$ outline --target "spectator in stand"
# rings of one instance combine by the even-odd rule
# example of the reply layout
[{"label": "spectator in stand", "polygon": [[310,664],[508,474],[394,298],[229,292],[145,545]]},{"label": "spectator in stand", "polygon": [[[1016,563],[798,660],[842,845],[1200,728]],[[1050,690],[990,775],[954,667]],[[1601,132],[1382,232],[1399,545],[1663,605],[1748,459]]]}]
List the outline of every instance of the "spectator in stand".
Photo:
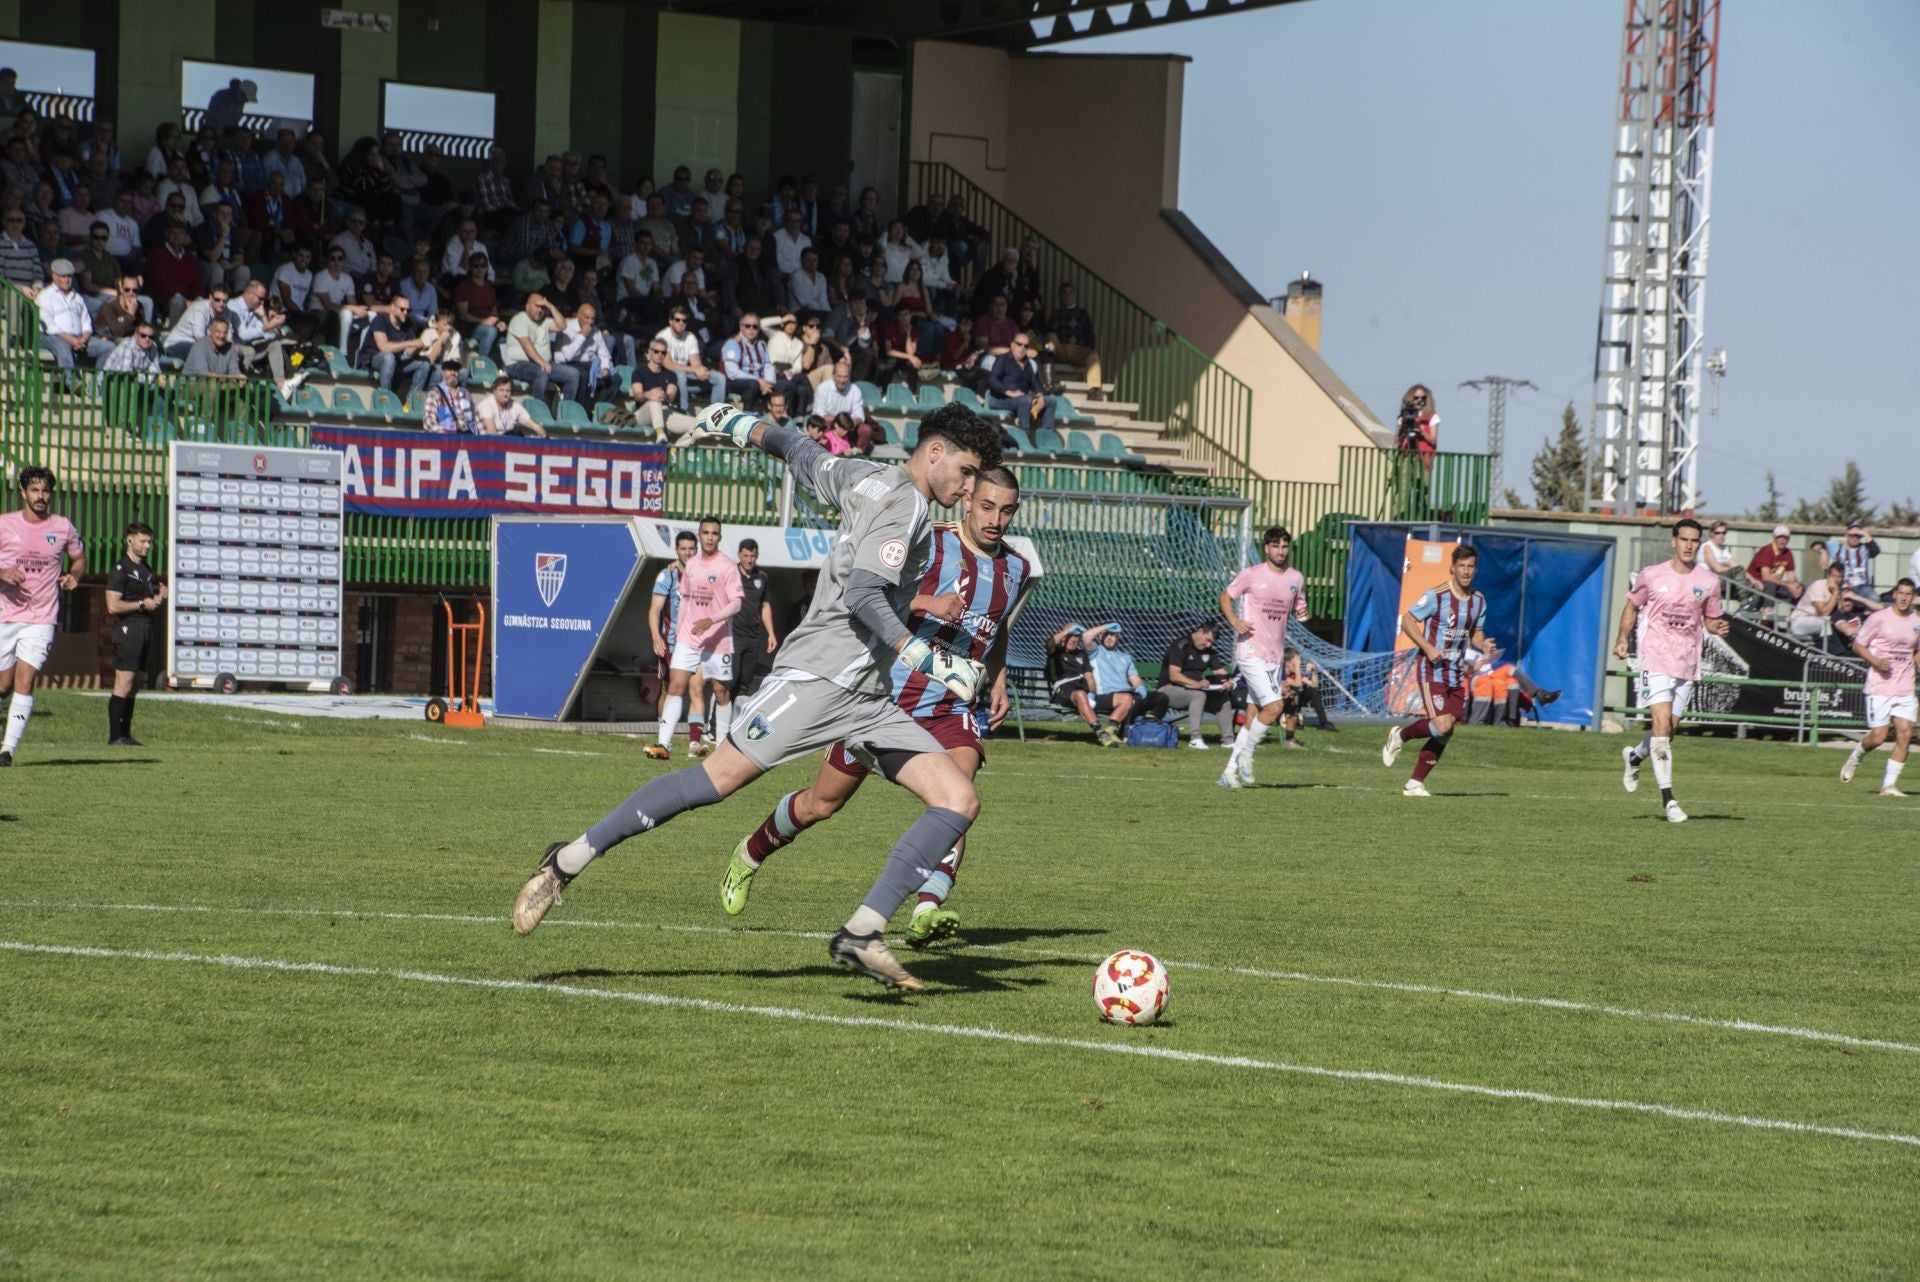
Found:
[{"label": "spectator in stand", "polygon": [[563,396],[578,399],[580,374],[574,367],[554,363],[552,345],[554,336],[564,328],[565,322],[543,294],[535,293],[528,297],[525,309],[509,323],[504,350],[511,361],[504,371],[514,379],[527,382],[533,399],[545,402],[550,383],[559,383]]},{"label": "spectator in stand", "polygon": [[610,253],[614,238],[614,226],[610,216],[611,202],[606,194],[596,191],[589,195],[587,207],[571,224],[567,238],[569,251],[578,267],[586,269],[613,265]]},{"label": "spectator in stand", "polygon": [[946,241],[956,276],[967,269],[979,270],[986,262],[990,243],[986,229],[967,218],[967,202],[964,194],[955,193],[949,200],[945,214],[935,220],[933,233]]},{"label": "spectator in stand", "polygon": [[499,314],[497,290],[488,276],[489,262],[483,255],[473,255],[468,258],[469,274],[454,289],[452,297],[455,315],[476,356],[489,359],[507,329],[507,323]]},{"label": "spectator in stand", "polygon": [[26,140],[16,136],[6,139],[3,153],[0,153],[0,181],[18,187],[24,192],[31,192],[41,180],[39,168],[31,159]]},{"label": "spectator in stand", "polygon": [[818,255],[810,248],[801,253],[800,268],[786,278],[788,303],[799,313],[825,314],[830,308],[826,278],[818,271]]},{"label": "spectator in stand", "polygon": [[1091,729],[1097,729],[1097,720],[1092,706],[1091,661],[1085,642],[1086,628],[1077,622],[1068,622],[1046,642],[1046,672],[1051,702],[1064,710],[1072,710]]},{"label": "spectator in stand", "polygon": [[962,315],[955,322],[954,329],[943,338],[941,346],[940,363],[943,370],[956,371],[972,356],[974,330],[974,321],[970,316]]},{"label": "spectator in stand", "polygon": [[[285,360],[294,343],[287,338],[287,315],[269,302],[267,281],[256,279],[249,282],[229,310],[232,320],[232,334],[245,372],[258,373],[263,363],[270,368],[276,384],[284,385],[287,377]],[[291,389],[283,386],[283,393],[291,396]]]},{"label": "spectator in stand", "polygon": [[868,380],[872,375],[878,355],[875,327],[864,295],[855,294],[849,301],[848,306],[829,322],[828,335],[850,362],[855,380]]},{"label": "spectator in stand", "polygon": [[1227,666],[1211,659],[1216,633],[1213,623],[1203,620],[1195,624],[1186,636],[1174,639],[1163,656],[1161,683],[1156,693],[1168,700],[1176,716],[1181,708],[1186,712],[1190,749],[1206,749],[1201,723],[1209,712],[1216,717],[1222,746],[1231,743],[1234,738],[1232,701]]},{"label": "spectator in stand", "polygon": [[97,215],[93,208],[91,187],[83,181],[74,187],[70,203],[59,212],[57,220],[63,250],[77,250],[87,244],[91,228],[97,220]]},{"label": "spectator in stand", "polygon": [[739,397],[746,410],[759,412],[777,387],[767,345],[760,336],[760,318],[756,313],[748,312],[741,316],[737,333],[723,346],[722,359],[728,397]]},{"label": "spectator in stand", "polygon": [[1114,747],[1120,745],[1123,728],[1133,712],[1136,701],[1148,691],[1131,654],[1122,647],[1122,627],[1117,621],[1092,628],[1085,633],[1084,643],[1090,650],[1092,705],[1095,713],[1106,713],[1109,719],[1096,736],[1103,747]]},{"label": "spectator in stand", "polygon": [[636,232],[643,230],[650,234],[656,259],[663,267],[679,256],[678,232],[675,222],[668,217],[663,197],[656,193],[647,198],[645,217],[639,220],[636,227]]},{"label": "spectator in stand", "polygon": [[233,164],[237,185],[243,196],[263,188],[265,184],[265,170],[255,149],[252,129],[240,124],[224,134],[225,144],[223,156]]},{"label": "spectator in stand", "polygon": [[662,275],[662,287],[667,294],[684,294],[682,282],[690,278],[695,282],[695,290],[704,300],[708,293],[708,282],[705,270],[705,252],[700,248],[690,244],[685,246],[681,259],[669,265]]},{"label": "spectator in stand", "polygon": [[234,77],[225,88],[218,90],[211,96],[203,117],[205,125],[219,132],[232,128],[238,124],[249,102],[258,101],[257,87],[253,81]]},{"label": "spectator in stand", "polygon": [[1874,585],[1874,562],[1881,552],[1880,546],[1861,521],[1848,522],[1842,538],[1826,540],[1817,547],[1822,568],[1837,563],[1843,567],[1845,585],[1849,591],[1876,603],[1884,599]]},{"label": "spectator in stand", "polygon": [[546,431],[528,415],[524,408],[513,396],[511,379],[503,375],[493,382],[490,396],[477,405],[477,420],[480,434],[546,437]]},{"label": "spectator in stand", "polygon": [[1019,333],[1018,325],[1009,314],[1008,300],[1002,296],[996,295],[989,300],[987,312],[975,322],[974,329],[976,337],[982,340],[988,353],[997,357],[1010,351],[1014,340]]},{"label": "spectator in stand", "polygon": [[291,216],[296,226],[303,235],[328,242],[340,233],[341,228],[329,198],[330,187],[327,178],[310,176],[305,190],[294,202],[294,210]]},{"label": "spectator in stand", "polygon": [[871,449],[873,428],[863,396],[853,377],[853,367],[850,357],[842,356],[833,365],[831,379],[822,383],[816,388],[812,410],[813,415],[828,421],[843,413],[855,425],[855,435],[851,438],[855,447],[863,454]]},{"label": "spectator in stand", "polygon": [[550,212],[556,213],[564,208],[567,195],[563,174],[563,160],[559,154],[549,154],[540,166],[528,178],[522,189],[520,206],[531,210],[536,202],[544,204]]},{"label": "spectator in stand", "polygon": [[769,396],[767,406],[762,416],[777,426],[791,426],[790,405],[787,393],[776,391]]},{"label": "spectator in stand", "polygon": [[371,276],[358,281],[361,301],[369,305],[383,308],[398,295],[403,278],[397,271],[397,262],[391,254],[382,251],[376,258],[375,270]]},{"label": "spectator in stand", "polygon": [[108,229],[106,252],[122,259],[136,259],[140,256],[141,226],[135,212],[135,194],[131,188],[121,190],[116,196],[111,207],[100,214],[99,219]]},{"label": "spectator in stand", "polygon": [[267,175],[265,187],[247,196],[246,213],[247,223],[266,259],[272,261],[289,253],[299,236],[294,220],[296,204],[285,192],[285,175],[283,171],[273,171]]},{"label": "spectator in stand", "polygon": [[1097,391],[1102,385],[1100,359],[1096,349],[1096,338],[1090,313],[1078,305],[1076,287],[1070,283],[1061,283],[1058,293],[1059,304],[1047,322],[1047,345],[1057,360],[1084,368],[1086,382]]},{"label": "spectator in stand", "polygon": [[157,181],[166,177],[170,171],[172,161],[177,158],[184,161],[185,153],[181,145],[181,125],[176,121],[164,121],[155,127],[154,144],[147,156],[145,170]]},{"label": "spectator in stand", "polygon": [[331,245],[342,249],[346,255],[346,266],[349,273],[357,278],[370,274],[374,269],[378,249],[368,236],[369,216],[362,211],[354,210],[349,212],[344,221],[344,229],[331,239]]},{"label": "spectator in stand", "polygon": [[[170,216],[184,218],[190,227],[197,228],[205,222],[205,214],[200,203],[199,193],[192,181],[187,161],[176,160],[165,179],[156,186],[155,195],[166,205]],[[181,208],[173,209],[173,198],[176,194],[181,198]]]},{"label": "spectator in stand", "polygon": [[289,199],[297,199],[305,191],[308,179],[304,164],[297,153],[298,139],[291,128],[281,128],[276,132],[275,147],[261,161],[263,172],[269,181],[274,173],[281,174],[283,195]]},{"label": "spectator in stand", "polygon": [[881,327],[877,348],[878,356],[873,367],[873,381],[884,390],[896,376],[905,383],[910,393],[917,398],[920,390],[920,375],[923,362],[917,350],[918,341],[912,328],[912,314],[904,309],[892,311]]},{"label": "spectator in stand", "polygon": [[740,313],[750,310],[767,315],[786,309],[786,292],[783,279],[766,255],[761,240],[751,238],[744,240],[726,286],[725,300],[729,310]]},{"label": "spectator in stand", "polygon": [[185,358],[183,372],[186,376],[214,377],[240,381],[246,378],[241,368],[241,354],[236,344],[230,340],[230,323],[222,313],[208,322],[205,334],[192,345]]},{"label": "spectator in stand", "polygon": [[1424,385],[1415,384],[1408,389],[1402,399],[1396,431],[1396,449],[1402,454],[1417,457],[1426,469],[1432,466],[1437,449],[1438,417],[1430,390]]},{"label": "spectator in stand", "polygon": [[781,274],[789,276],[802,269],[802,254],[813,245],[812,238],[804,232],[802,211],[796,206],[790,206],[785,211],[783,224],[773,237],[777,268]]},{"label": "spectator in stand", "polygon": [[881,252],[885,267],[885,279],[888,284],[898,284],[904,277],[908,264],[924,261],[927,251],[923,245],[909,237],[904,221],[896,219],[888,224]]},{"label": "spectator in stand", "polygon": [[205,336],[213,320],[218,319],[231,320],[229,313],[229,298],[226,290],[216,290],[206,297],[199,298],[184,309],[173,325],[163,344],[163,354],[177,359],[184,358],[192,346]]},{"label": "spectator in stand", "polygon": [[1729,526],[1723,521],[1713,521],[1708,539],[1700,548],[1700,562],[1716,574],[1725,575],[1733,573],[1740,568],[1736,554],[1726,544]]},{"label": "spectator in stand", "polygon": [[671,184],[660,193],[667,216],[677,220],[683,220],[690,214],[694,195],[691,183],[691,173],[688,167],[682,165],[675,168]]},{"label": "spectator in stand", "polygon": [[519,216],[520,208],[514,199],[511,182],[506,175],[508,158],[504,148],[495,143],[489,149],[485,166],[476,179],[476,213],[492,232],[503,232]]},{"label": "spectator in stand", "polygon": [[708,202],[704,196],[696,195],[693,201],[693,207],[688,217],[681,222],[679,230],[680,242],[683,247],[695,247],[709,251],[714,247],[717,224],[712,215]]},{"label": "spectator in stand", "polygon": [[1038,370],[1029,353],[1027,336],[1016,334],[1011,341],[1009,353],[998,358],[988,376],[988,403],[990,408],[1012,413],[1022,431],[1051,431],[1054,425],[1055,405],[1042,386]]},{"label": "spectator in stand", "polygon": [[565,252],[565,237],[545,198],[533,202],[527,213],[514,220],[506,241],[507,261],[518,262],[539,255],[548,250]]},{"label": "spectator in stand", "polygon": [[615,360],[608,345],[606,333],[597,328],[599,309],[594,302],[582,302],[554,341],[554,360],[557,367],[571,368],[576,374],[572,397],[583,406],[593,404],[603,382],[614,379]]},{"label": "spectator in stand", "polygon": [[119,259],[106,250],[110,235],[106,223],[96,220],[80,250],[72,255],[77,270],[78,290],[92,312],[96,312],[105,300],[114,296],[122,269]]},{"label": "spectator in stand", "polygon": [[277,269],[271,281],[276,305],[292,322],[299,322],[294,328],[304,336],[310,336],[314,328],[311,319],[314,275],[311,269],[312,253],[310,247],[303,243],[294,246],[291,258]]},{"label": "spectator in stand", "polygon": [[158,307],[169,316],[177,315],[177,307],[203,297],[207,290],[199,259],[189,247],[189,227],[182,221],[174,221],[168,226],[162,243],[148,257],[144,279]]},{"label": "spectator in stand", "polygon": [[541,291],[556,310],[564,314],[570,313],[580,305],[581,297],[578,278],[579,274],[571,259],[561,257],[554,261],[550,270],[551,278],[546,288]]},{"label": "spectator in stand", "polygon": [[773,380],[789,403],[802,404],[807,398],[812,386],[800,368],[806,348],[800,339],[797,314],[774,315],[763,323],[767,339],[768,359],[773,371]]},{"label": "spectator in stand", "polygon": [[35,247],[45,274],[53,261],[67,256],[61,248],[59,229],[57,223],[45,220],[36,227]]},{"label": "spectator in stand", "polygon": [[136,324],[132,333],[119,341],[112,351],[100,364],[102,371],[136,374],[150,381],[158,377],[161,371],[159,346],[155,340],[156,331],[150,323],[142,321]]},{"label": "spectator in stand", "polygon": [[424,396],[423,427],[426,431],[447,434],[472,434],[480,430],[475,405],[462,381],[462,364],[455,359],[441,362],[439,382]]},{"label": "spectator in stand", "polygon": [[47,164],[46,177],[53,199],[42,203],[54,213],[71,205],[76,189],[82,181],[76,158],[69,150],[54,150]]},{"label": "spectator in stand", "polygon": [[52,356],[55,364],[64,371],[73,371],[77,361],[94,362],[111,353],[114,344],[94,335],[91,317],[84,298],[75,287],[76,266],[67,258],[52,260],[48,268],[50,283],[36,295],[40,320],[40,348]]},{"label": "spectator in stand", "polygon": [[345,255],[343,250],[329,246],[325,252],[323,269],[314,273],[308,297],[310,309],[320,321],[319,333],[335,335],[335,345],[345,352],[353,316],[365,314],[365,309],[354,305],[357,294],[355,282],[345,269]]},{"label": "spectator in stand", "polygon": [[530,297],[534,292],[547,293],[551,289],[554,270],[563,259],[561,251],[554,247],[546,247],[517,263],[513,271],[513,289],[521,298]]},{"label": "spectator in stand", "polygon": [[825,440],[832,453],[839,455],[867,455],[871,453],[871,427],[863,432],[845,412],[837,414],[828,422]]},{"label": "spectator in stand", "polygon": [[93,317],[95,332],[118,343],[122,342],[144,324],[151,329],[152,300],[139,292],[140,277],[126,275],[119,280],[112,295],[99,306]]},{"label": "spectator in stand", "polygon": [[860,283],[858,275],[859,267],[852,257],[848,256],[835,261],[828,273],[827,300],[833,323],[837,324],[844,318],[849,304],[854,297],[865,297],[865,292]]},{"label": "spectator in stand", "polygon": [[676,376],[679,408],[683,411],[691,411],[693,385],[698,382],[714,404],[727,399],[723,374],[709,370],[701,356],[699,340],[691,330],[692,313],[683,303],[677,303],[669,309],[667,326],[656,334],[655,340],[664,343],[667,349],[665,364]]},{"label": "spectator in stand", "polygon": [[833,366],[839,355],[831,342],[823,336],[823,323],[817,315],[804,317],[800,325],[801,357],[795,372],[795,385],[802,390],[807,401],[811,403],[812,391],[831,378]]},{"label": "spectator in stand", "polygon": [[425,257],[417,257],[409,264],[409,275],[399,284],[399,292],[411,302],[413,314],[418,317],[431,317],[439,311],[439,293],[433,279],[433,264]]},{"label": "spectator in stand", "polygon": [[1825,648],[1832,654],[1847,654],[1866,614],[1876,609],[1878,603],[1848,589],[1845,582],[1845,568],[1838,560],[1827,563],[1822,579],[1809,584],[1794,607],[1788,621],[1788,630],[1792,635]]},{"label": "spectator in stand", "polygon": [[463,364],[462,349],[463,341],[455,324],[455,319],[451,310],[443,310],[433,315],[422,336],[426,344],[421,353],[435,368],[449,360]]},{"label": "spectator in stand", "polygon": [[424,185],[424,174],[406,155],[402,137],[398,131],[388,130],[383,133],[379,147],[382,162],[400,202],[400,216],[396,224],[404,232],[420,224],[421,190]]},{"label": "spectator in stand", "polygon": [[244,195],[238,187],[236,168],[231,160],[223,159],[218,162],[213,180],[206,184],[199,193],[199,203],[204,215],[215,205],[224,203],[232,207],[237,216],[244,206]]},{"label": "spectator in stand", "polygon": [[636,419],[644,422],[652,428],[656,442],[668,439],[668,403],[677,393],[675,373],[665,365],[668,350],[666,340],[656,337],[648,342],[642,363],[636,367],[630,389]]},{"label": "spectator in stand", "polygon": [[43,276],[38,252],[27,232],[27,219],[23,210],[8,210],[0,222],[0,276],[18,286],[30,295],[36,293],[42,284]]},{"label": "spectator in stand", "polygon": [[[801,430],[816,444],[832,453],[836,452],[836,442],[829,438],[826,421],[817,416],[809,416],[801,426]],[[844,449],[844,442],[839,442],[839,448]]]},{"label": "spectator in stand", "polygon": [[363,209],[370,224],[384,231],[399,231],[402,226],[403,208],[400,196],[376,142],[370,135],[359,138],[339,166],[340,196]]},{"label": "spectator in stand", "polygon": [[861,189],[857,204],[850,217],[856,240],[862,237],[876,243],[880,240],[883,229],[877,189],[870,185]]},{"label": "spectator in stand", "polygon": [[1746,574],[1749,584],[1761,594],[1778,599],[1797,601],[1803,593],[1803,586],[1797,578],[1794,554],[1790,551],[1791,530],[1783,524],[1774,527],[1771,542],[1759,549],[1748,563]]},{"label": "spectator in stand", "polygon": [[361,349],[361,365],[372,370],[379,388],[393,392],[397,376],[404,379],[403,401],[412,399],[424,390],[432,374],[433,364],[423,354],[427,346],[419,325],[411,316],[411,302],[403,295],[393,299],[384,311],[375,312]]},{"label": "spectator in stand", "polygon": [[1020,253],[1018,248],[1010,246],[1003,251],[998,264],[982,273],[976,283],[972,298],[972,308],[976,315],[988,314],[992,300],[998,298],[1005,300],[1007,313],[1012,314],[1019,293]]},{"label": "spectator in stand", "polygon": [[[466,218],[460,222],[455,236],[448,241],[440,262],[440,276],[457,279],[467,276],[470,271],[470,259],[477,256],[491,262],[491,256],[486,245],[478,240],[478,226],[474,219]],[[488,279],[492,279],[491,266]]]}]

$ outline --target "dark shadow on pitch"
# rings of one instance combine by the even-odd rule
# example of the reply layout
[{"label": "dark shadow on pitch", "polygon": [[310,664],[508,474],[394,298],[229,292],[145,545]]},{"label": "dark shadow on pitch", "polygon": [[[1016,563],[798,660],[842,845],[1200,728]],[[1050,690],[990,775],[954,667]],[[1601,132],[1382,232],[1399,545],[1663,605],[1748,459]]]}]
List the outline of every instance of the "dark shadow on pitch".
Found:
[{"label": "dark shadow on pitch", "polygon": [[970,952],[961,947],[925,952],[903,952],[895,954],[913,974],[928,984],[968,992],[1014,991],[1048,984],[1052,980],[1044,974],[1020,974],[1015,972],[1068,968],[1077,972],[1086,969],[1086,961],[1069,958],[1015,958],[980,952]]},{"label": "dark shadow on pitch", "polygon": [[1435,798],[1509,798],[1512,794],[1505,792],[1478,792],[1434,791],[1430,794]]},{"label": "dark shadow on pitch", "polygon": [[[967,927],[960,932],[957,943],[946,945],[950,948],[963,948],[967,945],[984,946],[1004,946],[1028,941],[1104,935],[1110,932],[1099,928],[1061,927]],[[903,948],[902,956],[917,956],[912,950]]]},{"label": "dark shadow on pitch", "polygon": [[[1688,821],[1723,822],[1746,822],[1746,817],[1722,813],[1710,814],[1688,813]],[[1631,816],[1636,821],[1654,820],[1663,823],[1668,822],[1663,812],[1648,813]]]},{"label": "dark shadow on pitch", "polygon": [[691,968],[615,970],[589,967],[529,976],[527,983],[562,983],[586,979],[741,978],[771,980],[848,974],[831,964],[776,969],[772,968]]},{"label": "dark shadow on pitch", "polygon": [[15,762],[16,767],[41,767],[114,766],[160,764],[159,758],[118,757],[116,758],[61,758]]}]

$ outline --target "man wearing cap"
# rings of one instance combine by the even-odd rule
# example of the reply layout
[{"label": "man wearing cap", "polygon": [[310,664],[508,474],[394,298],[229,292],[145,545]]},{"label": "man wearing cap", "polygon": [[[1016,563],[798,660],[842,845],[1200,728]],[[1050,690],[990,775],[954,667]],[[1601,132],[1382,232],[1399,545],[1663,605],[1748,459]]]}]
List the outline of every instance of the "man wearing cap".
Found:
[{"label": "man wearing cap", "polygon": [[1082,641],[1089,649],[1094,712],[1108,714],[1109,721],[1097,731],[1096,738],[1103,747],[1114,747],[1120,744],[1124,724],[1131,717],[1136,699],[1147,694],[1147,689],[1131,653],[1121,647],[1122,625],[1118,622],[1112,622],[1087,630]]},{"label": "man wearing cap", "polygon": [[1789,547],[1791,529],[1782,523],[1773,528],[1771,542],[1757,551],[1748,564],[1746,575],[1752,587],[1764,595],[1784,600],[1798,600],[1804,589],[1795,572],[1795,558]]},{"label": "man wearing cap", "polygon": [[258,99],[258,91],[254,81],[232,78],[227,87],[216,91],[211,97],[202,124],[215,128],[222,137],[230,129],[238,125],[248,103]]},{"label": "man wearing cap", "polygon": [[1823,572],[1829,564],[1837,563],[1842,565],[1845,589],[1875,600],[1884,600],[1874,587],[1873,563],[1882,550],[1861,521],[1849,521],[1842,539],[1830,539],[1818,547]]},{"label": "man wearing cap", "polygon": [[1074,711],[1088,727],[1098,729],[1091,701],[1091,661],[1085,641],[1085,627],[1077,622],[1069,622],[1049,639],[1047,646],[1047,673],[1051,700],[1056,706]]},{"label": "man wearing cap", "polygon": [[48,266],[52,284],[37,295],[41,326],[41,347],[52,355],[56,364],[63,370],[73,370],[77,359],[96,360],[111,353],[114,344],[94,335],[92,322],[85,300],[75,287],[75,265],[67,258],[57,258]]},{"label": "man wearing cap", "polygon": [[1217,634],[1212,620],[1196,621],[1188,635],[1173,640],[1163,657],[1160,685],[1156,693],[1168,700],[1174,709],[1185,709],[1189,733],[1189,748],[1203,750],[1208,747],[1202,735],[1202,721],[1208,711],[1212,711],[1218,722],[1222,745],[1231,743],[1234,733],[1232,725],[1233,709],[1225,679],[1228,674],[1227,666],[1212,659],[1211,652]]}]

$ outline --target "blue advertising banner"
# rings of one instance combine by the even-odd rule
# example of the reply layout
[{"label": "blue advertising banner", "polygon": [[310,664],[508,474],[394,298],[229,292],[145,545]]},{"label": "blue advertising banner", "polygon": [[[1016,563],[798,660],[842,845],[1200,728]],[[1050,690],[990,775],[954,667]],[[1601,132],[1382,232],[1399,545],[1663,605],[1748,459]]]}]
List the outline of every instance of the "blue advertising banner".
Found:
[{"label": "blue advertising banner", "polygon": [[627,520],[550,520],[511,517],[494,523],[494,710],[501,715],[560,720],[613,617],[630,592],[643,557],[634,522]]},{"label": "blue advertising banner", "polygon": [[504,512],[657,517],[663,515],[667,446],[567,438],[489,437],[315,425],[311,430],[312,446],[343,452],[343,486],[347,513],[452,518],[488,516]]}]

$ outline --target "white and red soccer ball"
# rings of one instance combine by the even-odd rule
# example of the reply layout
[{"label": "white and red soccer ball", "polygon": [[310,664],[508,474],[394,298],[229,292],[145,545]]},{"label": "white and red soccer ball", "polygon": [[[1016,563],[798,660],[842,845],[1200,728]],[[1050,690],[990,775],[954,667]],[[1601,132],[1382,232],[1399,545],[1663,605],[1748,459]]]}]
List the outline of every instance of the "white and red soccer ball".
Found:
[{"label": "white and red soccer ball", "polygon": [[1169,979],[1165,968],[1153,955],[1135,950],[1121,950],[1108,957],[1097,966],[1092,987],[1094,1004],[1102,1019],[1115,1024],[1142,1025],[1154,1023],[1164,1012],[1169,994]]}]

